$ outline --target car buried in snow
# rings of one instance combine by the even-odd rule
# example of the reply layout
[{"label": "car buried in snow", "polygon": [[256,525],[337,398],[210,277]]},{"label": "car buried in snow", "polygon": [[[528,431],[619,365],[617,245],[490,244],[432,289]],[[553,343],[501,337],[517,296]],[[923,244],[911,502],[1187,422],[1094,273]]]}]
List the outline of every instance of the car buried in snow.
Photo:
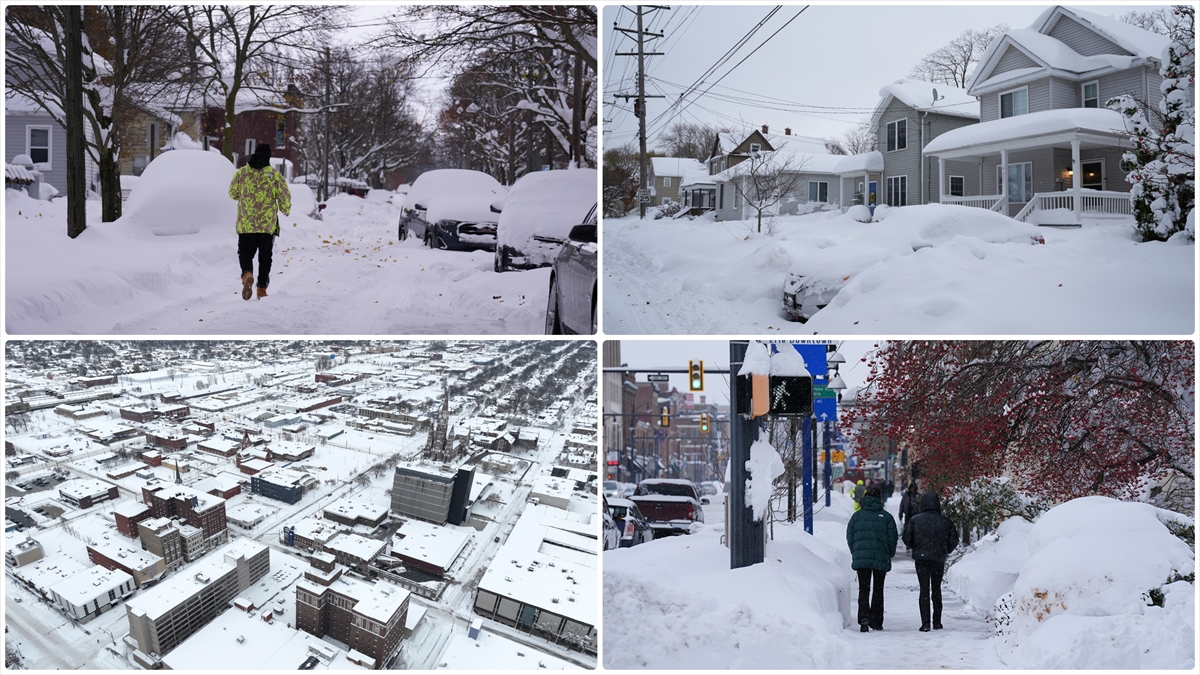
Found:
[{"label": "car buried in snow", "polygon": [[496,272],[533,269],[552,265],[572,227],[587,220],[586,214],[596,202],[597,171],[593,169],[572,169],[535,172],[524,175],[514,183],[501,205],[493,205],[493,210],[499,210],[494,267]]},{"label": "car buried in snow", "polygon": [[700,494],[696,486],[691,481],[682,479],[646,479],[639,484],[630,499],[638,508],[649,524],[655,537],[694,533],[704,521],[704,517]]},{"label": "car buried in snow", "polygon": [[827,305],[853,280],[886,261],[920,254],[923,250],[955,245],[968,246],[978,256],[986,255],[985,248],[994,245],[1036,245],[1046,243],[1038,226],[1019,222],[1000,214],[983,209],[954,205],[930,204],[897,208],[878,207],[875,215],[876,221],[870,223],[857,235],[842,243],[798,256],[785,277],[782,292],[782,310],[790,321],[806,322]]},{"label": "car buried in snow", "polygon": [[597,329],[597,231],[596,208],[594,204],[585,223],[572,227],[566,240],[561,240],[562,247],[551,268],[547,305],[545,330],[546,334],[595,334]]},{"label": "car buried in snow", "polygon": [[492,204],[506,195],[507,191],[495,178],[483,172],[460,169],[439,169],[423,173],[414,182],[405,199],[398,227],[398,238],[404,240],[411,236],[422,239],[427,247],[452,250],[495,250],[497,215],[491,208]]}]

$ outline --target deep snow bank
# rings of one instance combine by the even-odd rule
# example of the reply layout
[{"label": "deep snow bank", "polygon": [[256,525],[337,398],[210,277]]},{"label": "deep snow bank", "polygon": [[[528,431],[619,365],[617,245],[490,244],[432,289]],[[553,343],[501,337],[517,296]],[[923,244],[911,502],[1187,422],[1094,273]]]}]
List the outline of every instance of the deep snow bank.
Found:
[{"label": "deep snow bank", "polygon": [[[947,579],[951,587],[977,607],[995,597],[992,619],[998,630],[998,652],[1010,667],[1025,669],[1162,669],[1195,668],[1194,584],[1171,579],[1194,574],[1194,552],[1163,525],[1163,517],[1179,518],[1147,504],[1123,502],[1103,497],[1075,499],[1048,511],[1032,525],[1011,521],[950,569]],[[1161,592],[1162,606],[1154,605],[1154,595]]]},{"label": "deep snow bank", "polygon": [[236,221],[237,203],[228,197],[229,186],[235,170],[232,164],[220,154],[195,150],[176,150],[160,154],[149,164],[130,193],[122,218],[132,225],[147,228],[156,235],[163,236],[195,234],[206,228],[219,227],[230,228]]}]

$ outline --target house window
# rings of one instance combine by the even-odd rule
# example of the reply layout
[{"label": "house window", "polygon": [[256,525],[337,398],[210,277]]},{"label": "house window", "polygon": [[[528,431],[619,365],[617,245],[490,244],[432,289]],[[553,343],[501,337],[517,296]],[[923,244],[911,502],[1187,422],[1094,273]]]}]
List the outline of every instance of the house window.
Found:
[{"label": "house window", "polygon": [[887,151],[901,150],[907,148],[906,134],[907,119],[902,119],[887,124]]},{"label": "house window", "polygon": [[[1026,203],[1033,197],[1032,174],[1032,162],[1009,164],[1009,182],[1008,201],[1016,203]],[[1003,187],[1002,182],[1002,164],[997,169],[997,193],[1002,194]]]},{"label": "house window", "polygon": [[147,133],[147,142],[149,150],[150,159],[154,157],[158,148],[160,139],[159,134],[159,124],[152,122],[148,124]]},{"label": "house window", "polygon": [[724,190],[725,184],[721,183],[718,187],[718,209],[724,209]]},{"label": "house window", "polygon": [[733,201],[733,206],[736,210],[741,208],[741,193],[735,186],[734,190]]},{"label": "house window", "polygon": [[964,187],[965,185],[964,176],[949,176],[949,195],[954,196],[964,196],[965,192]]},{"label": "house window", "polygon": [[286,120],[281,117],[277,121],[275,147],[279,149],[286,149]]},{"label": "house window", "polygon": [[1099,104],[1098,81],[1095,81],[1082,84],[1082,100],[1084,108],[1098,108]]},{"label": "house window", "polygon": [[44,164],[46,169],[50,169],[52,150],[52,141],[51,126],[26,126],[27,136],[26,141],[27,153],[35,164]]},{"label": "house window", "polygon": [[893,176],[887,178],[886,190],[887,188],[886,203],[890,206],[907,206],[907,176]]},{"label": "house window", "polygon": [[256,139],[250,138],[245,140],[245,155],[248,157],[253,154],[256,148]]},{"label": "house window", "polygon": [[1136,163],[1130,161],[1125,159],[1121,159],[1119,166],[1121,171],[1127,174],[1133,171],[1137,167]]},{"label": "house window", "polygon": [[761,148],[760,144],[756,143],[751,143],[750,146],[750,150],[749,150],[751,154],[756,154],[760,152]]},{"label": "house window", "polygon": [[824,203],[828,202],[828,183],[823,181],[809,181],[809,202],[820,202]]},{"label": "house window", "polygon": [[1001,118],[1005,118],[1028,114],[1028,87],[1000,94]]},{"label": "house window", "polygon": [[663,187],[671,187],[672,185],[672,180],[670,176],[666,176],[662,178],[663,182]]}]

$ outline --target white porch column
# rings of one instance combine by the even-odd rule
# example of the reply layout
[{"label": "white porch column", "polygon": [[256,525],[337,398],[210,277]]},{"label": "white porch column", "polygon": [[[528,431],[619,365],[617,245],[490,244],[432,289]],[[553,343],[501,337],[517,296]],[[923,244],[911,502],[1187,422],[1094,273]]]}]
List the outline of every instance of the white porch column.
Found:
[{"label": "white porch column", "polygon": [[944,158],[939,156],[938,159],[938,167],[939,171],[938,175],[939,187],[938,191],[939,199],[939,204],[945,204],[946,188],[945,163]]},{"label": "white porch column", "polygon": [[1072,160],[1072,186],[1075,224],[1082,225],[1081,181],[1080,141],[1077,139],[1071,140]]},{"label": "white porch column", "polygon": [[1003,206],[1002,214],[1009,215],[1009,182],[1008,159],[1008,153],[1007,149],[1001,149],[1001,199]]},{"label": "white porch column", "polygon": [[863,195],[864,205],[870,207],[869,198],[869,171],[864,173],[863,179],[864,177]]}]

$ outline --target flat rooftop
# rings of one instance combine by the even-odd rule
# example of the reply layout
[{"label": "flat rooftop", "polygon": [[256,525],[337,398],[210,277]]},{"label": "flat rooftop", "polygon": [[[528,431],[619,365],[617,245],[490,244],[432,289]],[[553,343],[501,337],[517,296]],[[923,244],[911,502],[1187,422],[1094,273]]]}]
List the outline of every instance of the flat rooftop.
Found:
[{"label": "flat rooftop", "polygon": [[416,520],[409,520],[403,524],[392,540],[392,554],[406,556],[448,570],[465,548],[471,535],[462,530],[450,527],[443,527]]},{"label": "flat rooftop", "polygon": [[[148,591],[135,595],[126,602],[128,611],[145,615],[155,620],[182,603],[202,588],[236,567],[235,559],[242,556],[248,559],[268,547],[251,539],[243,537],[233,541],[207,554],[199,561],[174,574]],[[200,578],[208,578],[206,583]]]}]

